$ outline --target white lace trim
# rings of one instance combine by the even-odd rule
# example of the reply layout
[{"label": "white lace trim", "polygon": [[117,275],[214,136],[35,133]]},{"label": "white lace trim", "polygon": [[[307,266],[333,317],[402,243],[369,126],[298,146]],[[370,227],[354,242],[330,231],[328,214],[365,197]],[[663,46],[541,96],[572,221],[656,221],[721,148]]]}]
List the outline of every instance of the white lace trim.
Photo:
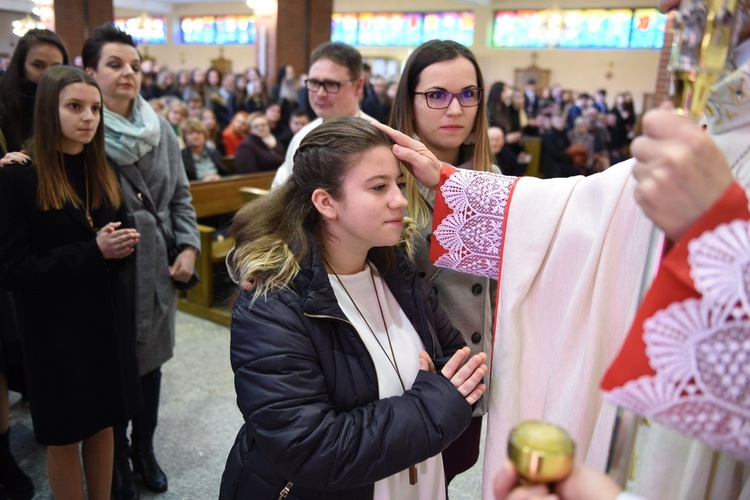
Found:
[{"label": "white lace trim", "polygon": [[703,297],[672,304],[644,322],[644,342],[651,367],[657,373],[653,376],[644,376],[610,392],[606,397],[611,401],[703,441],[712,447],[730,454],[743,461],[750,461],[750,300],[750,221],[737,220],[704,233],[688,244],[688,261],[696,289]]},{"label": "white lace trim", "polygon": [[432,234],[447,252],[436,261],[437,266],[456,270],[497,280],[505,210],[512,185],[516,178],[485,172],[460,170],[449,177],[441,187],[441,192],[447,205],[453,211],[438,226]]}]

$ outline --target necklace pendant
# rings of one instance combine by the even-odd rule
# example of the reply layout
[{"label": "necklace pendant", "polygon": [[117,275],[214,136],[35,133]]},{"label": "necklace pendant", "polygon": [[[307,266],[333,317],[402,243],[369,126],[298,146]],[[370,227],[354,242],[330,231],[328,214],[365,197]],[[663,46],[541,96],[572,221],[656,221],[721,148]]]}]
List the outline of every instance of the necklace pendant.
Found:
[{"label": "necklace pendant", "polygon": [[418,473],[417,469],[415,465],[413,465],[409,467],[409,479],[410,485],[416,485],[418,482]]},{"label": "necklace pendant", "polygon": [[94,228],[94,223],[93,219],[89,213],[88,211],[84,213],[88,222],[91,227]]}]

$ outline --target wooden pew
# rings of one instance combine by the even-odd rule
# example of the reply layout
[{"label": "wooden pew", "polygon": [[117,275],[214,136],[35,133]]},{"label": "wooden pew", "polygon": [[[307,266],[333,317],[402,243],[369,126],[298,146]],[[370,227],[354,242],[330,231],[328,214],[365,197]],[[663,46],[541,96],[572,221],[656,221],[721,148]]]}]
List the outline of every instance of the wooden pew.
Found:
[{"label": "wooden pew", "polygon": [[[230,311],[223,307],[214,305],[215,296],[214,289],[214,265],[223,266],[227,254],[234,242],[232,238],[228,237],[220,241],[214,241],[215,228],[198,223],[201,243],[201,253],[196,262],[196,267],[201,279],[199,285],[178,297],[178,309],[185,312],[228,326],[231,320]],[[198,218],[216,216],[235,213],[244,203],[241,187],[253,190],[269,190],[276,172],[272,171],[251,174],[227,176],[219,180],[206,182],[198,181],[191,183],[192,202]]]},{"label": "wooden pew", "polygon": [[527,167],[525,175],[537,177],[542,177],[540,174],[540,169],[542,150],[540,137],[526,137],[524,140],[524,149],[531,156],[531,160]]}]

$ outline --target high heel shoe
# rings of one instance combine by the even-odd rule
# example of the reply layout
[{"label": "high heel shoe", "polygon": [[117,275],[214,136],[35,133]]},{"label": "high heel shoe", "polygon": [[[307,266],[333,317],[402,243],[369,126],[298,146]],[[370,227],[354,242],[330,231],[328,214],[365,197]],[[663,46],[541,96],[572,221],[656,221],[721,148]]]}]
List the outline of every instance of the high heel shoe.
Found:
[{"label": "high heel shoe", "polygon": [[166,492],[168,488],[167,477],[156,460],[153,449],[153,441],[150,439],[147,440],[137,441],[132,442],[132,455],[133,469],[134,473],[140,475],[146,488],[154,492],[161,493]]}]

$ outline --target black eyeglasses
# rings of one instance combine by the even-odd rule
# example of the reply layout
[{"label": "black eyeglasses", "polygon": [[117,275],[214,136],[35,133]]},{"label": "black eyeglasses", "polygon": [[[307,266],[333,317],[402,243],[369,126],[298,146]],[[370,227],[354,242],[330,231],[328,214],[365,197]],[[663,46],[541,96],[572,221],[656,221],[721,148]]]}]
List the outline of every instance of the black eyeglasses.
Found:
[{"label": "black eyeglasses", "polygon": [[327,80],[323,81],[318,80],[314,79],[306,79],[305,84],[306,88],[311,92],[318,92],[322,86],[325,89],[326,93],[335,94],[339,92],[342,85],[349,82],[356,80],[357,79],[352,79],[341,82]]},{"label": "black eyeglasses", "polygon": [[483,89],[475,87],[471,87],[455,93],[444,90],[436,90],[421,92],[414,92],[414,94],[425,96],[427,106],[432,109],[444,109],[450,106],[454,98],[458,100],[461,107],[473,107],[478,105],[482,97]]}]

